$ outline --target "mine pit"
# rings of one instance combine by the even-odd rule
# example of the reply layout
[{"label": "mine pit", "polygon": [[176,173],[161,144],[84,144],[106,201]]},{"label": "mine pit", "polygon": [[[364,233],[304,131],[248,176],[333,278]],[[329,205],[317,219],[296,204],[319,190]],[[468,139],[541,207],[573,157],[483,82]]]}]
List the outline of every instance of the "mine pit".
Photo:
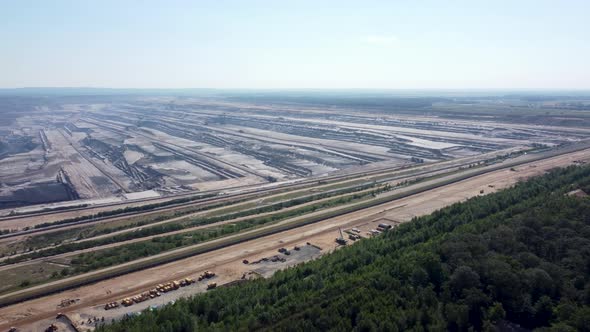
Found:
[{"label": "mine pit", "polygon": [[268,105],[261,107],[244,107],[245,103],[190,100],[175,104],[173,109],[165,99],[140,99],[108,103],[52,104],[51,113],[42,105],[30,114],[25,112],[11,120],[10,125],[0,126],[0,205],[0,209],[54,202],[106,198],[133,199],[146,196],[141,193],[150,191],[165,196],[188,190],[225,189],[243,184],[277,182],[330,174],[375,164],[406,165],[437,162],[514,148],[548,146],[586,138],[584,131],[574,131],[558,126],[538,128],[534,125],[486,122],[462,118],[430,118],[426,116],[413,117],[407,114],[382,113],[377,117],[365,112],[350,112],[345,106],[338,112],[292,105],[279,108]]}]

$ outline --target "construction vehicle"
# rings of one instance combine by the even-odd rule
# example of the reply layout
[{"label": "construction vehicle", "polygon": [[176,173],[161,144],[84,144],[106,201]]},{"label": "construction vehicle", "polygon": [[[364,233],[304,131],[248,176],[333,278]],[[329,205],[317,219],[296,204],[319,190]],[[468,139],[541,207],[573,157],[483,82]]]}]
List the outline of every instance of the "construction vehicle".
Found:
[{"label": "construction vehicle", "polygon": [[144,293],[140,294],[133,297],[132,298],[133,302],[138,303],[148,300],[150,297],[149,291]]},{"label": "construction vehicle", "polygon": [[271,257],[270,260],[272,262],[285,262],[286,260],[285,258],[281,257],[274,255],[276,256]]},{"label": "construction vehicle", "polygon": [[160,292],[164,293],[170,291],[171,289],[171,284],[169,283],[165,283],[167,284],[158,284],[156,288],[157,291]]},{"label": "construction vehicle", "polygon": [[112,302],[105,304],[105,305],[104,309],[107,310],[113,309],[119,307],[119,303],[117,302]]},{"label": "construction vehicle", "polygon": [[121,301],[121,303],[122,305],[128,307],[126,306],[130,306],[134,304],[134,303],[130,298],[126,298]]},{"label": "construction vehicle", "polygon": [[341,228],[339,228],[340,236],[340,237],[335,239],[336,243],[340,245],[345,245],[347,244],[347,240],[344,237]]},{"label": "construction vehicle", "polygon": [[215,273],[211,271],[206,271],[201,275],[200,275],[198,280],[200,281],[202,280],[211,278],[215,276]]},{"label": "construction vehicle", "polygon": [[183,287],[187,286],[195,282],[194,279],[190,278],[189,279],[188,277],[180,281],[180,286]]},{"label": "construction vehicle", "polygon": [[69,299],[63,299],[59,305],[58,306],[63,308],[71,305],[80,300],[78,299],[71,299],[67,298]]},{"label": "construction vehicle", "polygon": [[349,237],[350,240],[355,241],[360,239],[361,237],[358,235],[354,234],[350,234]]},{"label": "construction vehicle", "polygon": [[213,282],[209,283],[207,286],[207,290],[213,289],[217,287],[217,283]]},{"label": "construction vehicle", "polygon": [[58,331],[58,327],[54,324],[50,324],[52,325],[49,325],[49,327],[45,329],[45,332],[53,332]]},{"label": "construction vehicle", "polygon": [[[178,281],[174,281],[163,284],[158,284],[155,289],[156,293],[161,292],[161,293],[165,293],[173,290],[177,290],[181,285],[183,282],[186,286],[186,280],[188,279],[192,281],[193,283],[192,279],[188,278],[180,282]],[[153,295],[160,296],[156,294],[155,294]]]},{"label": "construction vehicle", "polygon": [[386,224],[379,224],[377,228],[377,230],[381,232],[385,232],[389,230],[393,226]]}]

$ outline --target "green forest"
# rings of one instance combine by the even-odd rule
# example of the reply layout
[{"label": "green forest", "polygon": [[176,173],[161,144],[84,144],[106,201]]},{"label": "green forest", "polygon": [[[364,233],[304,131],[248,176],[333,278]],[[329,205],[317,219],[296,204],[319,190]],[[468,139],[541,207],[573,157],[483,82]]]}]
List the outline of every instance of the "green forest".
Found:
[{"label": "green forest", "polygon": [[98,331],[203,331],[252,330],[283,331],[433,331],[504,330],[517,327],[547,331],[590,331],[590,198],[568,197],[567,192],[579,188],[590,192],[590,167],[572,167],[559,169],[497,193],[473,198],[404,224],[378,237],[363,240],[316,260],[277,273],[271,278],[252,281],[180,300],[174,304],[102,327]]}]

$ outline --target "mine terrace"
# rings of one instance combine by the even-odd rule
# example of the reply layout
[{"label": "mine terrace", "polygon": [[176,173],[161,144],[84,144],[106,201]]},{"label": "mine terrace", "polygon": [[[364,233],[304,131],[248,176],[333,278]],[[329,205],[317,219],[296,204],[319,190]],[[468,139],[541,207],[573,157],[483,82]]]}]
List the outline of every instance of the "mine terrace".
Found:
[{"label": "mine terrace", "polygon": [[[3,109],[13,111],[4,113],[0,130],[0,208],[5,215],[31,211],[30,205],[40,205],[35,209],[50,209],[162,197],[200,191],[225,190],[321,176],[358,168],[384,165],[405,167],[498,151],[514,152],[537,147],[551,147],[584,139],[590,132],[582,127],[587,111],[580,112],[581,119],[559,116],[559,110],[571,111],[571,102],[532,102],[516,98],[501,101],[509,110],[490,114],[486,107],[496,107],[500,101],[495,99],[471,99],[459,101],[441,98],[404,98],[373,104],[357,104],[355,99],[292,99],[255,98],[238,95],[205,97],[116,97],[50,97],[46,98],[2,97]],[[519,110],[541,108],[547,105],[554,109],[553,114],[535,117],[535,124],[519,115]],[[482,112],[463,113],[470,106]]]}]

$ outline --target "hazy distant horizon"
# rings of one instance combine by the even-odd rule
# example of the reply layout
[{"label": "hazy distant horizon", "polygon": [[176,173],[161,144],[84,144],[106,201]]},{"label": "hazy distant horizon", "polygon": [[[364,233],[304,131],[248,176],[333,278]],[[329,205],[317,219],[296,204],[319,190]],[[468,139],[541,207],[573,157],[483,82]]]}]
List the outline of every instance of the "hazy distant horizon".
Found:
[{"label": "hazy distant horizon", "polygon": [[221,94],[273,94],[277,95],[299,93],[303,95],[323,94],[328,95],[355,95],[362,96],[366,95],[387,97],[406,96],[459,96],[463,95],[502,96],[513,94],[518,95],[549,95],[572,96],[590,96],[590,89],[550,89],[532,88],[494,89],[474,88],[454,89],[434,88],[412,89],[384,89],[362,88],[256,88],[132,88],[88,87],[19,87],[15,88],[0,88],[0,95],[64,95],[117,95],[122,94],[145,95],[155,94],[162,95]]},{"label": "hazy distant horizon", "polygon": [[101,87],[151,89],[176,89],[180,87],[226,89],[400,89],[417,90],[515,89],[590,90],[590,46],[588,42],[590,2],[579,0],[554,1],[540,0],[479,2],[466,0],[445,2],[431,0],[418,2],[350,1],[341,0],[284,2],[268,1],[151,1],[147,2],[110,0],[90,2],[34,0],[30,2],[3,2],[0,6],[0,19],[2,23],[0,53],[0,88],[39,87]]}]

